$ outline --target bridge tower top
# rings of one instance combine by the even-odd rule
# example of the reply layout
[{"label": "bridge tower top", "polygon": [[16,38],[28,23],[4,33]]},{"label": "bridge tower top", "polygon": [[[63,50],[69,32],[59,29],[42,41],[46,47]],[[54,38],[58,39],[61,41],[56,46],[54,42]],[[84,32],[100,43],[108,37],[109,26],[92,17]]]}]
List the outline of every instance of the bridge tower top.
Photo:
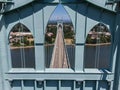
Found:
[{"label": "bridge tower top", "polygon": [[60,27],[62,31],[63,29],[63,20],[58,20],[57,23],[57,31]]}]

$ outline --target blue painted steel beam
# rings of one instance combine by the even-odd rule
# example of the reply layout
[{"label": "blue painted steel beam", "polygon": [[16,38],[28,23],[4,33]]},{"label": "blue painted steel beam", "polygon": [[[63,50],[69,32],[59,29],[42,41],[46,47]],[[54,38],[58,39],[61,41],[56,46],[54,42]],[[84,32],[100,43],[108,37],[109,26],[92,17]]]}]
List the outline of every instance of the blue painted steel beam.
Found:
[{"label": "blue painted steel beam", "polygon": [[119,3],[120,1],[120,0],[107,0],[106,4],[110,4]]},{"label": "blue painted steel beam", "polygon": [[[38,2],[44,4],[44,3],[49,4],[47,3],[52,4],[56,4],[60,3],[64,4],[68,4],[72,3],[77,4],[84,2],[86,2],[98,7],[112,12],[117,12],[115,11],[110,9],[105,7],[106,6],[102,6],[102,5],[95,2],[93,1],[95,0],[25,0],[27,1],[22,0],[18,1],[20,0],[16,1],[14,1],[14,7],[6,8],[8,9],[4,12],[6,12],[20,8],[34,2]],[[104,1],[103,4],[105,5]]]},{"label": "blue painted steel beam", "polygon": [[44,73],[45,72],[41,73],[43,72],[38,73],[37,71],[37,73],[33,72],[35,73],[30,73],[26,72],[26,73],[19,72],[17,73],[10,73],[5,75],[6,77],[5,79],[9,81],[12,80],[76,80],[80,81],[89,80],[102,80],[113,81],[114,79],[114,75],[111,73],[67,73],[63,72],[65,73],[59,73],[61,72],[57,73],[53,72],[54,73],[46,73],[48,72]]},{"label": "blue painted steel beam", "polygon": [[0,0],[0,3],[13,3],[13,0]]}]

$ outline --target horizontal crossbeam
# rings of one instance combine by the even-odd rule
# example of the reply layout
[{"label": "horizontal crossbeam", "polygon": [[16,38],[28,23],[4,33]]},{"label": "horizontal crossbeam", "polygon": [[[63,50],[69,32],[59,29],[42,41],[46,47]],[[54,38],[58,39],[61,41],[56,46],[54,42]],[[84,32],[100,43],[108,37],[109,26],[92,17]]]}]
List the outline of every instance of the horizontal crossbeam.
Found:
[{"label": "horizontal crossbeam", "polygon": [[0,0],[0,3],[13,3],[13,0]]},{"label": "horizontal crossbeam", "polygon": [[84,1],[87,1],[85,0],[33,0],[35,1],[45,3],[80,3]]}]

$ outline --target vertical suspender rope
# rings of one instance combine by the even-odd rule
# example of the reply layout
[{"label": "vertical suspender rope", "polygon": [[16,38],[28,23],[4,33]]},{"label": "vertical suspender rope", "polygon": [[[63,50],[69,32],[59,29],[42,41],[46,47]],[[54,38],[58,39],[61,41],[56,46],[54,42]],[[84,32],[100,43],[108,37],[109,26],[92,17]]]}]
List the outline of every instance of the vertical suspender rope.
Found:
[{"label": "vertical suspender rope", "polygon": [[[24,39],[24,35],[22,35],[22,38],[23,42],[21,43],[23,43],[22,47],[22,51],[23,61],[23,67],[25,68],[26,67],[25,58],[25,48],[24,43],[25,45]],[[21,23],[21,33],[23,33],[23,25]]]},{"label": "vertical suspender rope", "polygon": [[[97,38],[96,43],[96,47],[95,60],[95,68],[99,68],[99,63],[100,51],[100,37],[99,33],[101,30],[101,23],[100,23],[95,27],[97,27],[97,33],[96,31],[97,36],[96,40]],[[100,24],[100,27],[99,25]]]},{"label": "vertical suspender rope", "polygon": [[[100,46],[101,42],[100,39],[101,41],[101,35],[99,35],[99,39],[97,40],[99,40],[98,53],[97,58],[98,56],[97,67],[98,68],[100,68],[100,62],[99,64],[100,60],[100,50],[101,46],[100,48],[101,44]],[[102,32],[101,28],[102,22],[101,24],[102,13],[103,15],[103,10],[102,8],[101,13],[99,17],[100,21],[99,19],[100,23],[98,24],[100,24],[99,28],[99,32]]]},{"label": "vertical suspender rope", "polygon": [[[100,51],[101,45],[100,46],[101,42],[100,39],[101,35],[99,33],[98,35],[98,42],[99,46],[98,44],[98,50],[97,55],[98,53],[97,58],[97,68],[99,68],[100,55]],[[101,33],[101,22],[100,24],[99,30]]]},{"label": "vertical suspender rope", "polygon": [[[20,55],[21,59],[20,58],[21,62],[21,68],[25,68],[24,67],[23,54],[21,45],[22,41],[21,43],[22,38],[21,35],[18,36],[20,37],[20,49],[19,47],[20,51]],[[20,35],[21,34],[21,28],[20,15],[19,10],[17,10],[18,12],[19,18],[18,31],[19,33]]]},{"label": "vertical suspender rope", "polygon": [[[21,59],[20,58],[21,62],[21,68],[25,67],[23,66],[23,62],[22,57],[23,57],[22,53],[21,40],[22,39],[19,34],[20,40],[20,49],[19,47],[20,51],[20,55]],[[18,24],[20,24],[19,27],[19,31],[18,31],[20,35],[21,33],[20,34],[21,28],[21,23]]]}]

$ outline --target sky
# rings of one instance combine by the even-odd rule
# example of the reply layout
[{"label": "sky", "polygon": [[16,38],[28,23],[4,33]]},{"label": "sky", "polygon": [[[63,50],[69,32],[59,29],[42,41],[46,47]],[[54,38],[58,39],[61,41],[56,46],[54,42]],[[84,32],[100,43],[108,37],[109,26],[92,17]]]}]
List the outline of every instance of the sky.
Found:
[{"label": "sky", "polygon": [[62,21],[66,20],[64,21],[68,20],[67,21],[69,20],[70,22],[70,18],[68,14],[64,8],[61,4],[59,4],[54,11],[50,18],[50,22],[52,20],[64,20]]}]

